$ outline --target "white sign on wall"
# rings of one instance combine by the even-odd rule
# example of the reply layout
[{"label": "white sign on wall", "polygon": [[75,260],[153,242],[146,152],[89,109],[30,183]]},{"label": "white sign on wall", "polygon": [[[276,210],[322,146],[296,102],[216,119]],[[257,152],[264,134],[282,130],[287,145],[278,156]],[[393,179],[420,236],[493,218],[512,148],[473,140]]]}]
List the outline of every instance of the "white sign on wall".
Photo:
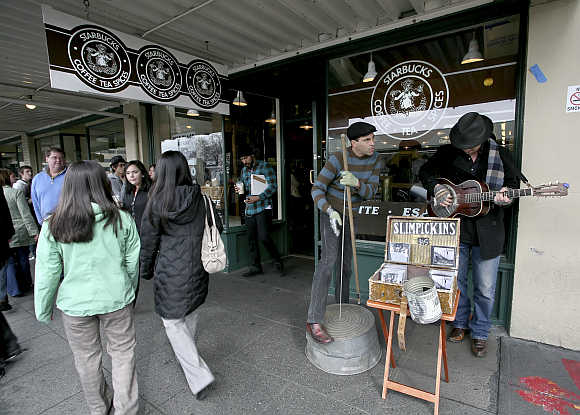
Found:
[{"label": "white sign on wall", "polygon": [[566,113],[576,112],[580,112],[580,85],[575,86],[569,86],[567,91],[566,108]]}]

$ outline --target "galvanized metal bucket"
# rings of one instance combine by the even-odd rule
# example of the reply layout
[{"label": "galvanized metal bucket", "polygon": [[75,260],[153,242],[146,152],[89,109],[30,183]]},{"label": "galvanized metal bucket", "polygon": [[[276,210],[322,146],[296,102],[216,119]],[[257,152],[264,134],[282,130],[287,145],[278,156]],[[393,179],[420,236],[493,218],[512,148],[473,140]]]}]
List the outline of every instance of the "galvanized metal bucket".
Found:
[{"label": "galvanized metal bucket", "polygon": [[313,365],[324,372],[339,375],[355,375],[366,371],[374,367],[379,361],[382,355],[373,313],[361,306],[350,304],[343,304],[341,311],[339,304],[332,304],[327,307],[324,319],[327,332],[335,339],[331,344],[318,344],[306,333],[306,356]]},{"label": "galvanized metal bucket", "polygon": [[442,316],[442,312],[438,294],[433,281],[428,277],[416,277],[409,280],[403,285],[403,295],[407,296],[410,314],[412,319],[416,322],[422,324],[428,324],[439,320]]}]

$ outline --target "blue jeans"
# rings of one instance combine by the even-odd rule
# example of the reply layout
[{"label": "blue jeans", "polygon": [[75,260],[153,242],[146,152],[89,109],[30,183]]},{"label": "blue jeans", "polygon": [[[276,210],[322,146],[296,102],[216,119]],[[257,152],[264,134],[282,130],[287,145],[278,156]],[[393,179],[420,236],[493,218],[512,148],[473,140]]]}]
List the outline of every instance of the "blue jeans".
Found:
[{"label": "blue jeans", "polygon": [[[454,325],[455,328],[472,329],[471,337],[474,339],[487,339],[491,323],[490,319],[494,303],[498,267],[500,258],[499,256],[489,259],[482,259],[480,256],[480,247],[467,244],[461,243],[460,248],[458,283],[461,295]],[[468,296],[468,273],[470,257],[471,256],[473,288],[474,286],[473,301],[474,310],[471,322],[469,319],[472,307],[471,299]]]},{"label": "blue jeans", "polygon": [[10,296],[17,296],[29,291],[32,285],[32,281],[29,260],[29,246],[21,246],[23,247],[10,248],[10,256],[5,269],[7,292]]},{"label": "blue jeans", "polygon": [[8,300],[7,295],[7,291],[6,274],[7,262],[2,263],[0,259],[0,302],[7,302]]}]

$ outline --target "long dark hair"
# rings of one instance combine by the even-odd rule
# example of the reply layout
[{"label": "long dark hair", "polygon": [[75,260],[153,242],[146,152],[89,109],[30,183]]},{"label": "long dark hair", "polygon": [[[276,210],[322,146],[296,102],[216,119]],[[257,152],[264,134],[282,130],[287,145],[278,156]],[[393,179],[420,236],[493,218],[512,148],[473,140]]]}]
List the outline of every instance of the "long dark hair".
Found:
[{"label": "long dark hair", "polygon": [[[125,169],[125,176],[128,168],[132,165],[136,166],[140,171],[142,175],[141,185],[138,189],[143,191],[148,192],[151,186],[151,180],[145,167],[141,161],[137,160],[132,160],[127,163]],[[126,194],[132,194],[135,190],[135,186],[126,180],[124,188]]]},{"label": "long dark hair", "polygon": [[162,226],[166,226],[169,212],[174,209],[175,195],[177,186],[189,185],[193,186],[193,180],[186,160],[182,153],[175,151],[167,151],[162,154],[160,159],[157,164],[155,172],[156,176],[149,194],[149,199],[144,214],[152,222],[152,206],[156,205],[156,210],[160,217]]},{"label": "long dark hair", "polygon": [[112,225],[115,233],[120,225],[120,216],[119,211],[113,199],[110,182],[107,178],[104,168],[94,161],[79,161],[70,165],[66,173],[58,204],[53,214],[49,219],[49,228],[56,241],[64,243],[81,242],[90,242],[93,238],[93,226],[95,222],[95,215],[91,203],[95,203],[99,206],[106,221],[105,226]]}]

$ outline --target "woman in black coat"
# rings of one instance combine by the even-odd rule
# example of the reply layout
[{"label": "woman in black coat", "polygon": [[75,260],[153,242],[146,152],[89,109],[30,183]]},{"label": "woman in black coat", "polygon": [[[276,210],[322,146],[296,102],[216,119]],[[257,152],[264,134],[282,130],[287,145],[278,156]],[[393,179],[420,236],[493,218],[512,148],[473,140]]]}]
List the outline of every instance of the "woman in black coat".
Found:
[{"label": "woman in black coat", "polygon": [[151,180],[145,167],[141,161],[137,160],[133,160],[126,164],[125,170],[126,180],[121,193],[122,208],[130,213],[136,222],[138,233],[141,234],[141,224],[143,215],[148,199],[148,192],[151,186]]},{"label": "woman in black coat", "polygon": [[[194,339],[198,316],[197,308],[204,303],[208,290],[209,277],[201,263],[201,246],[206,214],[204,201],[198,185],[194,184],[185,158],[180,152],[170,151],[163,153],[156,167],[156,178],[149,195],[149,200],[142,220],[140,266],[141,276],[146,279],[154,278],[155,311],[161,316],[168,338],[183,369],[190,388],[197,399],[203,399],[207,393],[207,388],[214,380],[213,375],[197,351]],[[185,321],[187,316],[190,321],[191,331]],[[216,223],[221,232],[221,223]]]}]

